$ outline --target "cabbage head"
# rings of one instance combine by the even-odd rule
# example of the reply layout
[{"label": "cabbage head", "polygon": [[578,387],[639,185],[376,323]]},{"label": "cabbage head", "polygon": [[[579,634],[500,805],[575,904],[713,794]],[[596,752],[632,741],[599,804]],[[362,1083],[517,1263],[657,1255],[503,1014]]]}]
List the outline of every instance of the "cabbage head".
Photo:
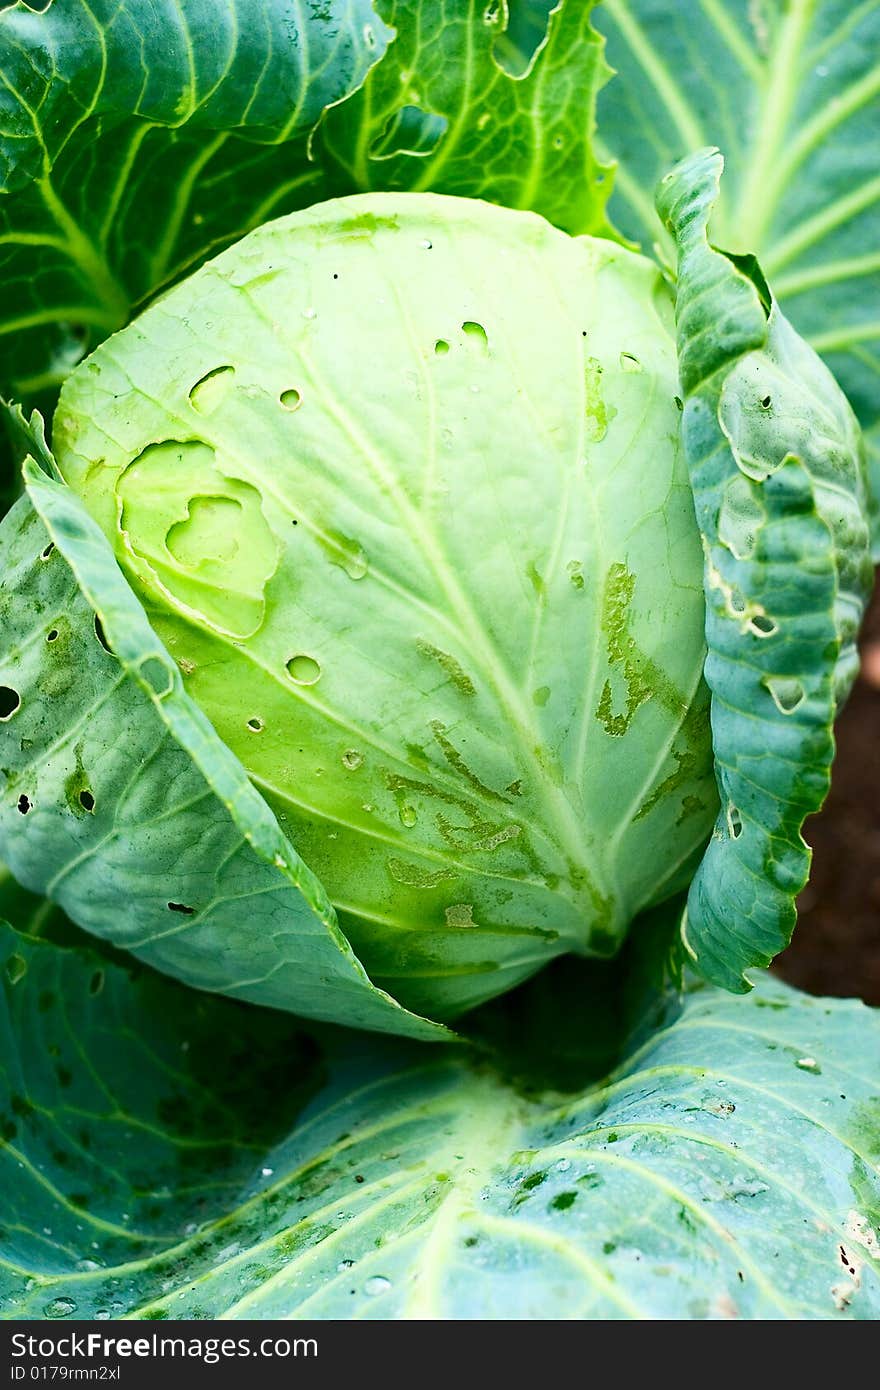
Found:
[{"label": "cabbage head", "polygon": [[565,235],[537,216],[447,196],[363,195],[325,203],[261,227],[178,286],[98,350],[64,387],[53,442],[61,471],[113,544],[115,556],[196,700],[328,893],[343,931],[374,982],[410,1008],[444,1019],[510,987],[559,954],[613,955],[636,914],[686,886],[718,811],[705,687],[703,556],[683,448],[672,294],[655,264],[610,241]]}]

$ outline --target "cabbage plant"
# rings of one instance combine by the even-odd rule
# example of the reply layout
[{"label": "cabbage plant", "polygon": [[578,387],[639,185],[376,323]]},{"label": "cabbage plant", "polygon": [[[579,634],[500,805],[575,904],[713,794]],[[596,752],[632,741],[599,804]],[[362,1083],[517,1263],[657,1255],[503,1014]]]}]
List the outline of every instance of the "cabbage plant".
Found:
[{"label": "cabbage plant", "polygon": [[[705,129],[712,91],[665,102],[655,169],[627,142],[645,70],[663,99],[655,5],[599,7],[620,74],[611,83],[589,6],[337,1],[301,20],[296,42],[240,23],[254,5],[175,5],[179,45],[150,6],[57,0],[42,15],[16,4],[0,15],[10,133],[0,136],[10,355],[1,358],[17,498],[0,526],[0,844],[6,980],[4,1158],[30,1175],[11,1184],[4,1295],[10,1316],[852,1317],[877,1313],[876,1019],[858,1005],[821,1006],[760,976],[790,939],[810,860],[801,829],[829,790],[834,720],[858,669],[856,634],[871,585],[875,431],[860,322],[815,335],[796,286],[778,299],[765,261],[787,262],[753,208],[767,191],[725,127]],[[784,5],[756,18],[688,6],[688,21],[752,79],[759,129],[778,62],[804,66]],[[876,7],[844,24],[828,0],[798,41],[849,75]],[[99,1223],[94,1260],[33,1181],[54,1113],[54,1164],[77,1181],[62,1205]],[[116,1154],[126,1137],[94,1098],[96,1084],[152,1134],[149,1156],[124,1158],[109,1186],[92,1173],[93,1153]],[[870,100],[869,72],[833,93],[788,178]],[[175,1145],[196,1139],[200,1181],[222,1194],[197,1214],[173,1171]],[[118,1225],[134,1191],[146,1258],[128,1273]],[[861,210],[863,165],[851,160],[829,234]],[[870,258],[840,257],[836,280],[877,278]],[[280,1066],[286,1102],[269,1118],[259,1112]],[[47,1068],[25,1045],[46,1015]],[[857,1032],[867,1040],[868,1074],[847,1062]],[[824,261],[800,273],[825,291]],[[150,80],[131,61],[138,35]],[[669,61],[684,31],[668,25]]]}]

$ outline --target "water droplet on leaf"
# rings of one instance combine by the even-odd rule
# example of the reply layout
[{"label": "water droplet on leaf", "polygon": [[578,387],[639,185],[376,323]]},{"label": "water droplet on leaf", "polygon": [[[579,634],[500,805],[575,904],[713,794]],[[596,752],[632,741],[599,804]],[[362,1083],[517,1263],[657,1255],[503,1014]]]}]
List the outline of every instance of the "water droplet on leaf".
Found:
[{"label": "water droplet on leaf", "polygon": [[59,1297],[44,1306],[44,1313],[47,1318],[52,1319],[57,1319],[69,1317],[77,1311],[77,1305],[75,1301],[69,1298],[63,1297]]},{"label": "water droplet on leaf", "polygon": [[366,1295],[371,1297],[380,1296],[392,1288],[391,1281],[384,1276],[376,1275],[367,1280],[363,1290]]}]

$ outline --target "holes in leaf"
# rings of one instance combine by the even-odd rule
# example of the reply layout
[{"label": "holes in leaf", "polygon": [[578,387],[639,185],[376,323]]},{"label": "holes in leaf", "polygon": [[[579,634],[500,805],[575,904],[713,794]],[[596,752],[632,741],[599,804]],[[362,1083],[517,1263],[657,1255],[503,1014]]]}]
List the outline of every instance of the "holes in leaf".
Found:
[{"label": "holes in leaf", "polygon": [[770,409],[772,402],[772,397],[768,394],[761,398],[760,403],[761,407],[766,410]]},{"label": "holes in leaf", "polygon": [[104,971],[99,969],[92,973],[89,983],[89,995],[96,996],[102,992],[105,978]]},{"label": "holes in leaf", "polygon": [[775,620],[765,614],[757,614],[751,618],[748,626],[750,631],[755,635],[759,637],[769,637],[775,635],[779,629],[778,625]]},{"label": "holes in leaf", "polygon": [[254,717],[247,720],[247,728],[251,731],[257,733],[261,732],[264,727],[263,721],[260,718]]},{"label": "holes in leaf", "polygon": [[322,674],[320,665],[313,657],[303,654],[298,654],[288,660],[286,667],[288,674],[299,685],[314,685]]},{"label": "holes in leaf", "polygon": [[180,903],[172,902],[168,902],[167,906],[169,910],[185,915],[192,915],[196,912],[194,908]]},{"label": "holes in leaf", "polygon": [[297,410],[301,404],[302,399],[301,394],[296,388],[290,388],[280,392],[279,401],[283,408],[291,412]]},{"label": "holes in leaf", "polygon": [[476,321],[464,321],[461,327],[467,344],[474,351],[482,355],[488,354],[488,336],[484,327]]},{"label": "holes in leaf", "polygon": [[426,110],[416,104],[416,93],[410,92],[411,101],[392,113],[371,145],[369,152],[371,159],[379,160],[388,159],[400,154],[421,157],[429,155],[437,146],[449,125],[446,117],[430,110]]},{"label": "holes in leaf", "polygon": [[189,392],[189,401],[195,411],[202,415],[210,415],[219,405],[230,389],[235,373],[234,367],[228,364],[216,367],[201,377],[192,387]]},{"label": "holes in leaf", "polygon": [[484,10],[483,15],[483,21],[488,26],[493,26],[497,21],[501,12],[501,5],[500,0],[491,0]]},{"label": "holes in leaf", "polygon": [[220,565],[232,565],[239,553],[239,536],[242,532],[243,511],[241,502],[235,498],[202,494],[193,496],[187,501],[187,517],[171,525],[165,537],[165,545],[171,555],[184,569],[195,570],[208,554]]},{"label": "holes in leaf", "polygon": [[763,682],[780,712],[784,715],[789,715],[795,712],[805,700],[806,692],[800,681],[791,677],[766,677]]},{"label": "holes in leaf", "polygon": [[766,514],[750,480],[739,473],[728,482],[723,495],[718,521],[718,538],[739,561],[752,557],[756,547],[759,533],[766,520]]},{"label": "holes in leaf", "polygon": [[106,652],[112,656],[115,655],[109,645],[100,616],[96,613],[94,621],[94,628],[96,637],[99,643]]},{"label": "holes in leaf", "polygon": [[681,398],[677,395],[673,397],[676,408],[681,412],[683,410],[683,402]]},{"label": "holes in leaf", "polygon": [[498,7],[507,22],[496,24],[493,45],[493,55],[496,63],[513,77],[522,77],[528,71],[541,44],[546,40],[550,13],[554,9],[553,0],[506,0],[506,5]]},{"label": "holes in leaf", "polygon": [[46,639],[47,643],[52,643],[56,641],[59,635],[58,629],[53,627],[47,634]]},{"label": "holes in leaf", "polygon": [[17,803],[17,809],[22,815],[26,815],[30,811],[32,804],[27,795],[21,794]]},{"label": "holes in leaf", "polygon": [[149,657],[140,664],[138,670],[139,674],[155,695],[161,699],[172,692],[174,680],[174,674],[159,657]]},{"label": "holes in leaf", "polygon": [[729,833],[732,839],[737,839],[742,835],[743,827],[742,819],[739,811],[737,807],[731,804],[727,809],[726,815]]},{"label": "holes in leaf", "polygon": [[634,354],[624,351],[620,352],[620,366],[622,371],[632,373],[637,373],[642,371],[642,365],[640,361]]},{"label": "holes in leaf", "polygon": [[93,794],[88,788],[84,788],[79,793],[78,799],[80,804],[84,810],[91,813],[95,808],[95,799]]},{"label": "holes in leaf", "polygon": [[434,345],[434,355],[441,356],[448,354],[450,347],[449,342],[446,340],[441,338],[436,341]]},{"label": "holes in leaf", "polygon": [[18,691],[13,688],[6,686],[0,686],[0,721],[5,721],[11,718],[21,706],[21,699]]},{"label": "holes in leaf", "polygon": [[40,558],[44,561],[48,559],[54,550],[55,548],[54,542],[50,541],[40,553]]},{"label": "holes in leaf", "polygon": [[28,966],[26,959],[22,956],[18,954],[13,954],[8,959],[6,963],[5,969],[7,977],[12,985],[16,984],[24,977],[27,972]]}]

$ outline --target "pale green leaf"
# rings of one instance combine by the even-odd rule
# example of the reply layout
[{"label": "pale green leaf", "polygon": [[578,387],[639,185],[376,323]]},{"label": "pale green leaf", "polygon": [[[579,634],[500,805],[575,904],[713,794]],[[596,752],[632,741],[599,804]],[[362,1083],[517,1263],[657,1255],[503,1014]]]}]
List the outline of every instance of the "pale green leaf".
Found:
[{"label": "pale green leaf", "polygon": [[19,701],[0,725],[4,758],[0,779],[0,838],[4,857],[22,884],[59,902],[76,922],[190,984],[288,1010],[421,1037],[442,1037],[442,1030],[408,1014],[371,984],[341,932],[324,891],[296,854],[236,760],[183,691],[180,672],[157,639],[113,561],[108,544],[71,492],[45,476],[31,458],[25,472],[28,490],[2,523],[4,644],[0,664],[4,711]]}]

